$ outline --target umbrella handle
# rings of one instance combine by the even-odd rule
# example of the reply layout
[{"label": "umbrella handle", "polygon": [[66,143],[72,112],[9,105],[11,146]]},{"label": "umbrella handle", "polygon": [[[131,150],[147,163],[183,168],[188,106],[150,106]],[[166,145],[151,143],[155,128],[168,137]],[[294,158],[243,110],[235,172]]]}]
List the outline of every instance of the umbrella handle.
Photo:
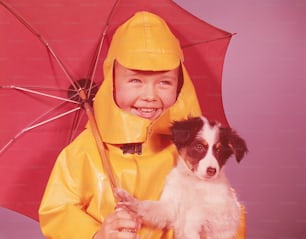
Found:
[{"label": "umbrella handle", "polygon": [[92,132],[95,139],[102,162],[102,164],[110,182],[111,188],[115,201],[115,202],[119,202],[120,200],[116,194],[115,191],[117,187],[116,180],[116,179],[113,173],[112,167],[106,155],[104,144],[101,136],[99,132],[95,118],[92,109],[91,105],[89,104],[87,100],[87,96],[84,90],[80,88],[79,93],[79,95],[81,99],[82,99],[84,103],[83,106],[88,117]]}]

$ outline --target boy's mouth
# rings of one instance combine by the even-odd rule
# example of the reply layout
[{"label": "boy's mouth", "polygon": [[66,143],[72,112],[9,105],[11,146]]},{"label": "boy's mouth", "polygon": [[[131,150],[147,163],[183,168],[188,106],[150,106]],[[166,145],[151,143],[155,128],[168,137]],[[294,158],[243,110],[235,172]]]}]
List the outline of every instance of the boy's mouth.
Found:
[{"label": "boy's mouth", "polygon": [[143,118],[150,119],[152,120],[156,118],[160,115],[161,111],[161,109],[159,108],[143,107],[133,107],[131,112],[138,116]]}]

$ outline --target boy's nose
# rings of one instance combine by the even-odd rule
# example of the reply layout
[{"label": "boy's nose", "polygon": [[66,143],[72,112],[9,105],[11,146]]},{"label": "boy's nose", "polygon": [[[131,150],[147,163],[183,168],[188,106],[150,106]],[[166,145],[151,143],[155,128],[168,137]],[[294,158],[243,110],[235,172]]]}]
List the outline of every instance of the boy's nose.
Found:
[{"label": "boy's nose", "polygon": [[143,90],[142,94],[142,98],[145,100],[150,101],[154,101],[156,98],[156,90],[154,86],[152,85],[146,85]]}]

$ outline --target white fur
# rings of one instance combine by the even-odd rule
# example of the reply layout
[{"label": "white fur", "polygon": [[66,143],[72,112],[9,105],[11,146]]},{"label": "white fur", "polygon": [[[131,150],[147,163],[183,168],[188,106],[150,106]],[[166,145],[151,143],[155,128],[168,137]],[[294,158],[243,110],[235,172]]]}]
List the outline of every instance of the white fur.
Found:
[{"label": "white fur", "polygon": [[196,176],[203,179],[207,178],[207,168],[212,167],[216,169],[216,173],[214,177],[217,177],[219,173],[220,169],[218,162],[214,156],[213,153],[213,147],[215,143],[218,139],[219,130],[219,126],[217,125],[213,127],[210,126],[206,119],[202,117],[202,119],[205,123],[203,129],[199,131],[198,136],[199,137],[205,139],[209,146],[208,151],[205,157],[199,163],[197,171],[195,172]]},{"label": "white fur", "polygon": [[[210,148],[208,153],[201,161],[196,171],[192,172],[187,166],[182,158],[179,157],[177,165],[170,173],[167,178],[164,190],[159,201],[140,201],[134,198],[122,189],[118,190],[118,194],[123,200],[125,205],[142,217],[145,223],[160,228],[169,227],[174,229],[176,239],[233,239],[235,237],[240,220],[240,204],[223,171],[219,166],[217,161],[212,153],[212,146],[217,138],[218,130],[218,126],[211,127],[207,124],[204,124],[204,130],[200,131],[198,136],[204,137]],[[217,171],[216,175],[208,179],[205,174],[207,167],[215,167]],[[205,233],[204,238],[199,235]]]}]

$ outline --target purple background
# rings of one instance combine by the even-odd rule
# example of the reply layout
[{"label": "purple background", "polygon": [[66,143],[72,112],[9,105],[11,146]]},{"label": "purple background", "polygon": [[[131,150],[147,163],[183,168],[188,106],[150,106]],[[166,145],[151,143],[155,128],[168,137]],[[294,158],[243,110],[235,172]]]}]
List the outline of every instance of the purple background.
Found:
[{"label": "purple background", "polygon": [[[224,0],[175,0],[184,8],[200,18],[227,31],[239,33],[233,37],[228,50],[224,67],[223,84],[223,97],[226,114],[231,126],[237,130],[247,141],[250,151],[246,158],[238,165],[233,159],[227,166],[227,173],[241,200],[246,205],[248,214],[247,219],[248,239],[306,239],[306,166],[306,48],[306,0],[262,0],[256,1],[234,0],[230,1]],[[0,239],[42,239],[38,223],[14,212],[4,209],[0,209]]]}]

